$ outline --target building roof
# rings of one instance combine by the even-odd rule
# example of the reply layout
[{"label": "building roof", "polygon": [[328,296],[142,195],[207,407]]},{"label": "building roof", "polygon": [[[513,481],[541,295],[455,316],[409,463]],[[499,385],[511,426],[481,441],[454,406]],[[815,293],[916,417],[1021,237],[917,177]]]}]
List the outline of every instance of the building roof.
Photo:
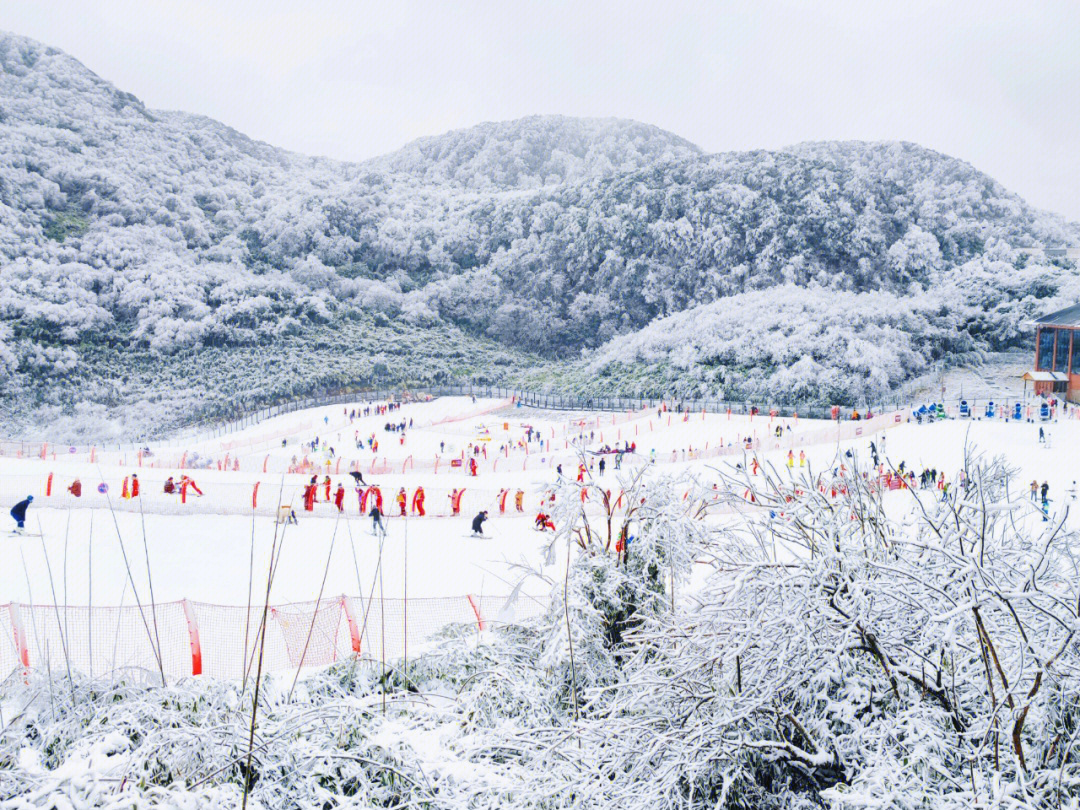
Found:
[{"label": "building roof", "polygon": [[1035,323],[1041,326],[1069,326],[1080,327],[1080,303],[1062,310],[1048,314],[1036,319]]},{"label": "building roof", "polygon": [[1066,382],[1070,379],[1067,374],[1059,372],[1041,371],[1028,371],[1022,377],[1023,380],[1031,382]]}]

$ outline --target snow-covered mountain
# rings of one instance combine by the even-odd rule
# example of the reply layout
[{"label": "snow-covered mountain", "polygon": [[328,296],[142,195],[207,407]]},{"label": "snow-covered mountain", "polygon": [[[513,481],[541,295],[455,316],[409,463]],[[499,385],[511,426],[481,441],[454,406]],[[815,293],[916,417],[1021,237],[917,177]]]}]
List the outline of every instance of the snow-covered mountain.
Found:
[{"label": "snow-covered mountain", "polygon": [[[1027,266],[1011,246],[1078,241],[1080,227],[1034,209],[966,163],[907,143],[813,143],[778,151],[708,155],[671,133],[629,121],[531,117],[422,139],[393,154],[358,164],[306,157],[268,146],[203,116],[151,110],[61,52],[15,35],[0,36],[0,391],[12,419],[31,408],[158,399],[166,386],[190,391],[186,413],[236,397],[263,399],[324,385],[454,377],[541,380],[583,388],[620,384],[624,393],[665,389],[762,394],[780,385],[820,400],[879,396],[948,351],[963,356],[1017,342],[1023,317],[1080,295],[1073,266]],[[771,311],[790,319],[819,316],[813,337],[753,315]],[[839,339],[822,325],[842,322],[849,338]],[[845,317],[847,307],[862,307],[859,319]]]}]

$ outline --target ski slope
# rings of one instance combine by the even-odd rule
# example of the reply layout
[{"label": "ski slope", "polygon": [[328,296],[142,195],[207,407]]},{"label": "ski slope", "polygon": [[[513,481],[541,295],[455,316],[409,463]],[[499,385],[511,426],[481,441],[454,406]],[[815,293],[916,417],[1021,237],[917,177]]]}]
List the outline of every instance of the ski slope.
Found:
[{"label": "ski slope", "polygon": [[[503,401],[454,398],[406,405],[387,414],[349,417],[355,406],[323,408],[277,417],[226,438],[154,446],[140,459],[116,452],[36,453],[2,459],[0,498],[9,505],[33,493],[25,536],[1,535],[0,603],[116,606],[189,600],[206,605],[260,605],[266,599],[269,559],[276,542],[280,557],[267,600],[274,605],[337,599],[342,595],[405,601],[449,596],[492,605],[520,584],[530,611],[538,610],[565,566],[565,547],[546,554],[553,535],[535,531],[534,516],[557,482],[559,465],[574,478],[583,459],[598,486],[618,493],[622,477],[643,470],[646,476],[693,474],[716,480],[715,468],[751,467],[754,458],[787,476],[869,464],[869,443],[874,440],[886,467],[934,468],[952,479],[962,466],[965,451],[1007,458],[1016,469],[1016,499],[1026,499],[1030,480],[1049,483],[1051,517],[1064,516],[1075,501],[1075,479],[1080,479],[1080,421],[1060,413],[1043,425],[1048,441],[1039,442],[1039,423],[979,419],[917,424],[904,414],[889,414],[861,423],[646,411],[628,414],[537,412]],[[351,469],[383,491],[386,537],[380,540],[361,506]],[[425,488],[427,516],[399,515],[393,496],[403,487],[410,501],[417,487]],[[194,477],[205,495],[165,495],[163,481],[184,474]],[[637,443],[618,472],[602,447]],[[329,469],[332,492],[345,485],[343,511],[325,500],[322,482]],[[319,477],[318,502],[305,511],[301,493],[313,474]],[[483,537],[471,536],[471,518],[482,509],[490,513]],[[123,478],[139,474],[141,495],[123,499]],[[910,492],[887,493],[889,508],[910,508]],[[201,469],[166,467],[165,459],[200,459]],[[280,503],[298,514],[295,526],[276,522]],[[731,506],[716,509],[709,519],[720,523],[732,519]],[[450,492],[464,488],[459,515],[452,515]],[[410,422],[403,433],[386,431],[387,422]],[[84,487],[79,499],[66,491],[76,477]],[[1023,504],[1032,519],[1041,519],[1035,504]],[[310,446],[317,436],[335,455]],[[477,475],[469,474],[467,459],[477,458]],[[303,472],[262,472],[298,466]],[[522,512],[515,508],[516,493],[522,492]]]}]

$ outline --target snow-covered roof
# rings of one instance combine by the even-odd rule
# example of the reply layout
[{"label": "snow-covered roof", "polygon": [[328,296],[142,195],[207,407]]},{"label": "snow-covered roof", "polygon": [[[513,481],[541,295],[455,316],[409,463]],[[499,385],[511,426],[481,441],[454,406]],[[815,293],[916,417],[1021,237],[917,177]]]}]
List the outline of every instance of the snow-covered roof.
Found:
[{"label": "snow-covered roof", "polygon": [[1040,318],[1036,319],[1035,323],[1039,325],[1066,326],[1080,326],[1080,303],[1056,312],[1045,315]]},{"label": "snow-covered roof", "polygon": [[1059,372],[1043,371],[1028,371],[1022,377],[1023,380],[1033,382],[1067,382],[1069,378],[1067,374]]}]

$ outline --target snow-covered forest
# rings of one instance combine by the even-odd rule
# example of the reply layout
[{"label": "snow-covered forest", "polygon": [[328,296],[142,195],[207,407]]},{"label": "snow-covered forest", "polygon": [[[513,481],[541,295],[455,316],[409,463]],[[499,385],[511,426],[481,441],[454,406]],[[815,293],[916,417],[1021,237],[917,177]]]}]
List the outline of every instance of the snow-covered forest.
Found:
[{"label": "snow-covered forest", "polygon": [[[0,35],[0,393],[11,424],[42,408],[125,408],[136,423],[176,424],[211,401],[266,399],[335,384],[462,379],[509,381],[529,378],[551,387],[655,394],[673,389],[732,397],[785,392],[800,398],[845,402],[881,396],[942,358],[965,359],[1026,340],[1024,321],[1034,313],[1075,302],[1080,292],[1075,266],[1032,263],[1014,247],[1080,241],[1080,228],[1028,205],[965,162],[906,143],[813,143],[784,150],[709,155],[673,134],[628,121],[534,117],[426,138],[378,160],[348,163],[284,152],[195,114],[154,111],[59,51],[18,36]],[[165,380],[197,382],[183,407],[158,404]]]}]

